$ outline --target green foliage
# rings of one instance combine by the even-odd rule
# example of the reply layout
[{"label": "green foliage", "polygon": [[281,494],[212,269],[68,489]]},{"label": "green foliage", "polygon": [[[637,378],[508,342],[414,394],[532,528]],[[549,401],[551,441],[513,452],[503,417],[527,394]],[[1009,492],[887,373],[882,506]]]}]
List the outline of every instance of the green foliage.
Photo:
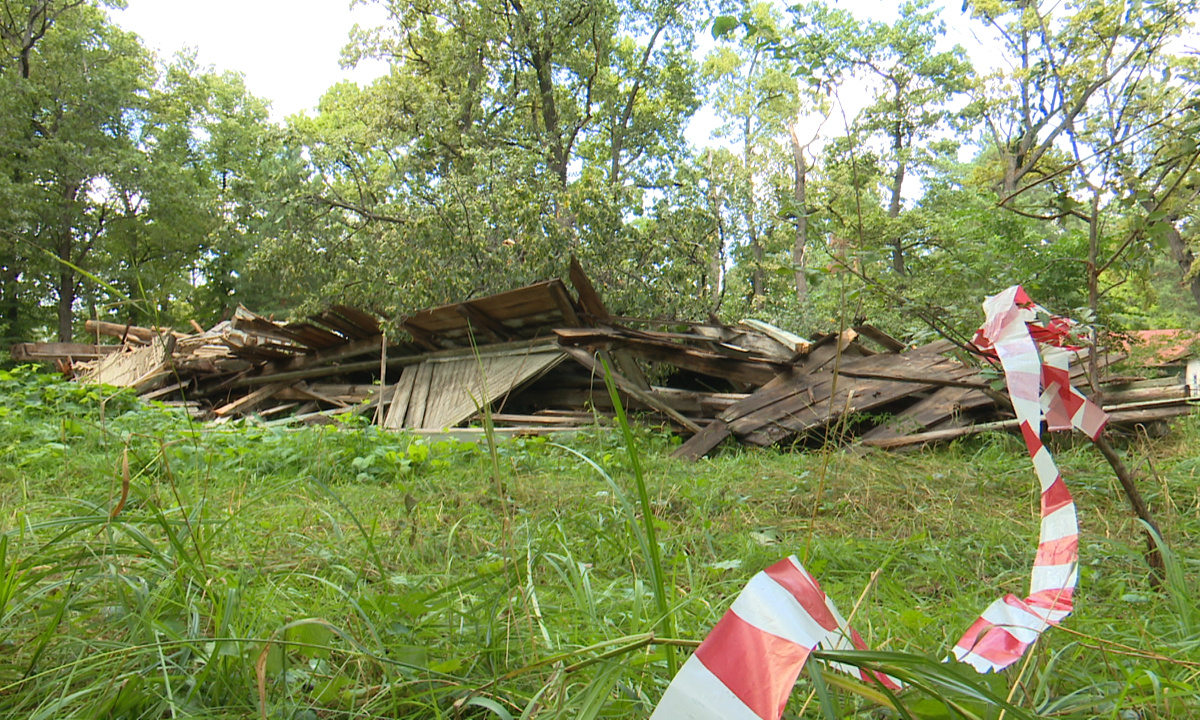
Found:
[{"label": "green foliage", "polygon": [[193,57],[182,56],[167,64],[157,61],[136,36],[113,25],[102,6],[76,0],[50,0],[32,3],[6,0],[0,7],[0,87],[0,269],[0,339],[27,339],[55,333],[62,341],[72,340],[78,311],[136,322],[169,323],[219,318],[237,287],[230,274],[253,237],[261,198],[253,184],[269,145],[264,136],[265,104],[247,93],[240,76],[199,68]]},{"label": "green foliage", "polygon": [[[806,548],[804,562],[845,610],[879,568],[883,570],[852,619],[877,652],[817,654],[819,658],[886,670],[917,687],[894,698],[814,665],[825,690],[806,704],[817,679],[800,681],[788,717],[873,717],[900,702],[912,717],[992,717],[1009,701],[1008,717],[1189,717],[1200,705],[1195,617],[1190,609],[1197,553],[1195,423],[1187,419],[1174,439],[1130,444],[1126,452],[1152,458],[1157,479],[1143,487],[1169,537],[1169,583],[1159,590],[1147,584],[1140,527],[1129,518],[1105,464],[1086,447],[1060,447],[1056,453],[1081,509],[1081,591],[1074,616],[1040,640],[1026,665],[986,678],[938,660],[997,590],[1022,590],[1036,530],[1036,484],[1019,439],[996,435],[917,454],[870,456],[739,451],[684,467],[669,459],[666,435],[633,425],[630,438],[599,430],[555,443],[536,438],[497,447],[504,496],[497,495],[492,458],[475,446],[337,426],[290,431],[253,424],[200,428],[173,411],[136,405],[125,394],[74,385],[22,369],[0,377],[6,408],[0,464],[0,632],[0,716],[17,717],[281,717],[619,717],[647,715],[669,679],[664,642],[692,645],[709,630],[750,576],[786,553]],[[661,621],[646,553],[637,536],[652,526],[678,639],[650,631]],[[17,464],[44,448],[54,435],[64,447],[57,455]],[[646,500],[626,503],[635,493],[639,465]]]},{"label": "green foliage", "polygon": [[689,3],[611,3],[587,1],[572,4],[487,2],[475,4],[385,2],[393,22],[371,31],[359,31],[349,51],[352,57],[379,56],[392,63],[391,73],[365,89],[342,84],[326,93],[317,116],[292,119],[289,139],[307,157],[275,238],[258,249],[256,267],[316,291],[303,297],[310,302],[345,297],[393,314],[564,274],[570,253],[582,259],[614,309],[636,313],[681,304],[672,282],[682,264],[680,248],[659,242],[651,220],[639,221],[653,201],[648,194],[670,185],[675,163],[684,157],[683,126],[698,104],[692,48],[702,8]]}]

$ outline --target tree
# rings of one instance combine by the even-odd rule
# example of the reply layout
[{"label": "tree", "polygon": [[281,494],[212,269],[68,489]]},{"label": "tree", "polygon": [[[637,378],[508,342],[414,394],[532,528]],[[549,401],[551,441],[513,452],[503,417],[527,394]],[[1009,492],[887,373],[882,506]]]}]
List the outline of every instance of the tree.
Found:
[{"label": "tree", "polygon": [[849,130],[861,145],[880,140],[879,159],[889,167],[886,184],[888,226],[886,243],[890,246],[891,270],[898,276],[906,276],[906,246],[901,215],[906,184],[913,171],[930,164],[936,153],[930,143],[955,130],[955,100],[966,91],[974,73],[961,46],[938,52],[936,44],[945,33],[945,26],[931,6],[933,0],[918,0],[900,5],[898,19],[891,25],[873,21],[861,22],[848,12],[818,2],[794,8],[801,34],[796,43],[782,50],[804,67],[811,82],[845,84],[853,78],[870,88],[871,101],[857,114]]},{"label": "tree", "polygon": [[[247,95],[239,77],[203,70],[187,56],[162,69],[134,35],[112,25],[103,5],[90,3],[4,0],[0,12],[4,52],[0,59],[0,199],[4,231],[0,243],[0,304],[3,308],[2,334],[13,338],[34,335],[50,325],[60,340],[71,340],[80,304],[135,322],[211,318],[215,304],[227,304],[228,282],[217,271],[220,260],[248,234],[248,223],[258,211],[245,180],[261,166],[265,104]],[[47,305],[54,307],[53,319],[43,315]]]},{"label": "tree", "polygon": [[390,313],[500,289],[562,272],[572,252],[584,260],[617,308],[648,310],[666,299],[679,302],[655,276],[667,272],[667,250],[650,235],[649,211],[671,186],[675,163],[684,157],[683,126],[698,104],[692,49],[695,16],[704,10],[694,4],[661,0],[612,3],[599,1],[491,0],[470,3],[384,1],[392,19],[385,27],[357,31],[349,59],[369,55],[389,59],[393,71],[367,89],[337,86],[323,99],[318,117],[296,119],[290,129],[310,159],[312,181],[290,206],[291,239],[269,245],[256,257],[260,266],[284,269],[297,258],[319,253],[328,271],[322,281],[325,295],[349,293]]},{"label": "tree", "polygon": [[[54,288],[57,310],[57,334],[61,340],[70,340],[81,268],[108,231],[115,203],[108,178],[123,173],[131,166],[129,99],[137,100],[149,85],[150,61],[134,37],[108,24],[101,8],[77,3],[5,3],[4,13],[10,20],[25,10],[28,29],[17,49],[17,62],[4,66],[4,83],[9,89],[4,107],[4,157],[11,163],[5,175],[13,180],[9,190],[16,213],[14,234],[25,247],[20,251],[32,268],[43,266],[42,278],[10,273],[3,279],[17,288],[4,291],[10,303],[20,303],[22,288],[45,283]],[[53,259],[53,266],[45,266],[43,255]]]},{"label": "tree", "polygon": [[[739,190],[732,198],[742,215],[743,243],[749,252],[750,304],[755,307],[762,303],[765,289],[765,256],[768,236],[775,232],[783,210],[797,221],[799,260],[803,259],[808,234],[802,228],[807,216],[803,208],[803,188],[807,175],[803,145],[786,145],[793,155],[789,164],[797,173],[790,202],[783,207],[784,197],[771,198],[773,189],[770,179],[781,167],[784,142],[799,115],[816,107],[819,102],[794,78],[792,62],[774,52],[776,48],[788,41],[782,16],[772,4],[761,2],[748,2],[742,8],[738,19],[744,31],[733,41],[718,46],[705,58],[704,71],[714,89],[713,99],[718,115],[723,121],[717,132],[736,141],[741,149],[742,179]],[[716,34],[728,36],[733,26],[726,23],[716,27]],[[797,284],[797,294],[804,295],[803,285]]]},{"label": "tree", "polygon": [[1064,9],[1049,3],[971,2],[972,13],[993,29],[1005,47],[1013,71],[990,79],[980,99],[998,166],[995,181],[1001,207],[1045,221],[1052,238],[1075,232],[1086,234],[1088,303],[1094,313],[1100,310],[1103,277],[1134,257],[1130,252],[1156,237],[1166,239],[1178,261],[1190,265],[1180,231],[1181,209],[1194,197],[1189,180],[1200,156],[1193,138],[1197,127],[1189,89],[1169,78],[1182,61],[1169,53],[1170,44],[1184,33],[1197,4],[1189,1],[1121,4],[1083,0]]}]

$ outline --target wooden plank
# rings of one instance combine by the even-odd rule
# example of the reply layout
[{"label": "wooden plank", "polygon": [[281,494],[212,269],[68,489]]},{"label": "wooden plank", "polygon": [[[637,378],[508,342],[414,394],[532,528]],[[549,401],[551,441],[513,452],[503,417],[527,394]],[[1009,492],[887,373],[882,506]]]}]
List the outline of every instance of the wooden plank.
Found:
[{"label": "wooden plank", "polygon": [[[811,373],[794,370],[786,375],[782,375],[745,400],[733,405],[717,417],[727,423],[730,431],[752,444],[769,445],[790,435],[804,432],[826,424],[846,412],[859,412],[875,408],[930,387],[926,384],[835,377],[829,370]],[[940,366],[963,367],[952,361],[933,354],[906,358],[904,362],[911,372]],[[867,369],[895,364],[899,358],[895,355],[878,355],[846,363],[847,369]]]},{"label": "wooden plank", "polygon": [[214,410],[214,414],[221,418],[237,413],[243,414],[249,411],[262,402],[272,397],[277,393],[290,385],[289,381],[283,381],[270,384],[257,389],[238,399]]},{"label": "wooden plank", "polygon": [[141,395],[142,399],[148,401],[154,400],[171,394],[177,392],[185,392],[192,382],[192,379],[175,383],[147,393]]},{"label": "wooden plank", "polygon": [[[390,357],[387,362],[388,367],[403,367],[419,364],[429,359],[468,356],[478,352],[494,353],[509,352],[518,354],[530,352],[532,348],[545,347],[558,347],[553,339],[548,338],[535,341],[525,340],[491,346],[482,346],[478,348],[453,348],[414,355]],[[334,375],[379,368],[379,360],[371,360],[344,364],[310,368],[301,370],[243,377],[229,383],[220,389],[236,388],[287,379],[295,380]],[[377,339],[374,347],[378,347],[380,341]]]},{"label": "wooden plank", "polygon": [[506,423],[523,425],[572,426],[578,426],[582,423],[595,424],[595,418],[590,414],[583,413],[578,415],[564,416],[536,415],[505,413],[495,413],[490,416],[494,423]]},{"label": "wooden plank", "polygon": [[300,399],[309,399],[314,400],[338,407],[349,407],[349,404],[337,399],[318,393],[307,387],[305,383],[301,382],[290,388],[292,392],[300,396]]},{"label": "wooden plank", "polygon": [[[410,432],[432,440],[452,439],[463,442],[487,443],[489,434],[482,428],[467,427],[434,430],[428,429],[417,429]],[[556,435],[579,432],[582,428],[577,427],[558,427],[531,426],[527,427],[513,427],[493,428],[492,437],[503,440],[519,437],[532,436]]]},{"label": "wooden plank", "polygon": [[[629,380],[613,370],[612,376],[615,383],[621,390],[693,432],[698,433],[702,429],[698,424],[682,415],[668,404],[639,388]],[[604,374],[604,370],[588,351],[575,347],[565,347],[564,350],[584,366],[601,378]]]},{"label": "wooden plank", "polygon": [[1188,388],[1175,377],[1175,384],[1163,386],[1135,387],[1119,390],[1104,390],[1102,395],[1104,404],[1121,404],[1134,402],[1158,400],[1174,400],[1188,397]]},{"label": "wooden plank", "polygon": [[423,427],[427,404],[429,399],[429,393],[433,375],[433,366],[428,360],[418,365],[414,380],[413,388],[410,395],[408,411],[402,427],[413,428]]},{"label": "wooden plank", "polygon": [[1120,410],[1110,413],[1110,424],[1125,424],[1151,422],[1159,420],[1164,420],[1193,413],[1193,406],[1185,404],[1183,405],[1171,405],[1155,408],[1149,408],[1138,410]]},{"label": "wooden plank", "polygon": [[890,449],[926,443],[948,440],[994,430],[1014,429],[1019,426],[1019,422],[1013,419],[994,422],[971,425],[943,430],[937,430],[909,435],[890,438],[881,438],[863,442],[862,444],[874,447]]},{"label": "wooden plank", "polygon": [[119,387],[130,387],[142,392],[152,389],[156,383],[169,377],[169,360],[175,341],[174,336],[166,335],[155,338],[149,345],[138,347],[122,352],[110,354],[98,361],[94,367],[82,374],[81,378],[83,382],[103,383]]},{"label": "wooden plank", "polygon": [[164,334],[173,334],[173,330],[169,328],[151,327],[142,327],[124,324],[92,320],[85,320],[85,332],[90,335],[104,335],[118,338],[123,340],[134,339],[143,343],[148,343]]},{"label": "wooden plank", "polygon": [[913,382],[932,385],[981,389],[987,389],[991,386],[982,380],[978,369],[963,364],[952,358],[940,357],[936,354],[921,350],[903,354],[883,354],[874,356],[872,360],[857,360],[846,363],[839,369],[839,375],[867,379],[876,379],[900,382]]},{"label": "wooden plank", "polygon": [[730,434],[727,424],[719,418],[711,422],[679,447],[671,454],[672,458],[682,459],[695,461],[712,451],[716,447]]},{"label": "wooden plank", "polygon": [[[471,300],[473,306],[484,311],[507,327],[513,336],[521,336],[521,329],[532,325],[536,328],[548,328],[558,322],[559,308],[549,287],[560,280],[542,282],[509,291]],[[457,309],[459,302],[416,312],[409,319],[427,331],[436,334],[439,340],[454,341],[464,345],[467,323]]]},{"label": "wooden plank", "polygon": [[[747,442],[762,445],[770,445],[790,435],[803,433],[826,425],[848,414],[869,411],[933,386],[909,382],[898,382],[882,380],[851,380],[839,377],[837,383],[830,382],[828,387],[831,394],[809,398],[795,398],[775,406],[774,411],[780,414],[757,429],[749,431],[734,429]],[[938,365],[958,364],[937,356],[925,356],[929,369]]]},{"label": "wooden plank", "polygon": [[[606,322],[610,316],[602,301],[576,259],[572,256],[570,275],[571,281],[580,297],[580,303],[584,312],[590,315],[590,324],[594,325],[599,322]],[[621,348],[609,349],[610,355],[606,357],[610,365],[615,367],[642,390],[650,390],[650,384],[631,351]],[[550,287],[565,319],[571,327],[580,327],[584,325],[575,311],[565,287],[560,283]]]},{"label": "wooden plank", "polygon": [[575,289],[584,312],[590,315],[593,321],[609,321],[611,315],[576,257],[572,255],[570,259],[569,279]]},{"label": "wooden plank", "polygon": [[794,432],[781,424],[792,418],[802,416],[806,418],[814,414],[812,409],[824,405],[828,408],[835,389],[832,373],[824,372],[809,376],[804,384],[795,386],[792,392],[786,394],[777,401],[762,409],[729,423],[731,431],[743,439],[756,435],[755,444],[768,445]]},{"label": "wooden plank", "polygon": [[[937,430],[905,436],[867,440],[863,444],[874,447],[890,449],[949,440],[995,430],[1016,429],[1020,425],[1016,419],[977,424],[943,430]],[[1109,423],[1116,425],[1164,420],[1190,413],[1192,408],[1187,405],[1174,405],[1157,408],[1111,411]]]},{"label": "wooden plank", "polygon": [[521,355],[507,354],[462,358],[446,361],[429,361],[434,367],[426,413],[421,424],[410,423],[409,427],[438,428],[455,426],[475,415],[481,406],[489,406],[504,399],[517,388],[539,377],[562,361],[566,356],[561,349],[555,348]]},{"label": "wooden plank", "polygon": [[1172,375],[1165,377],[1148,379],[1137,377],[1116,381],[1110,378],[1105,379],[1102,383],[1105,393],[1122,391],[1154,387],[1170,387],[1183,384],[1183,379],[1178,375]]},{"label": "wooden plank", "polygon": [[356,341],[347,343],[340,347],[330,348],[294,357],[275,368],[269,367],[263,373],[268,375],[270,370],[286,371],[295,370],[338,362],[345,359],[374,352],[379,349],[384,340],[382,333]]},{"label": "wooden plank", "polygon": [[296,343],[304,347],[319,349],[341,346],[346,343],[346,338],[323,329],[301,323],[291,323],[284,325],[258,315],[239,305],[235,312],[231,322],[233,328],[251,335],[262,335]]},{"label": "wooden plank", "polygon": [[756,330],[784,348],[791,353],[804,353],[811,347],[811,343],[805,339],[793,333],[762,321],[751,319],[742,319],[741,324]]},{"label": "wooden plank", "polygon": [[315,322],[332,329],[352,341],[380,335],[381,329],[377,320],[373,317],[363,312],[344,305],[333,305],[328,309],[309,318],[309,322]]},{"label": "wooden plank", "polygon": [[835,334],[820,339],[812,345],[808,352],[797,359],[795,364],[797,368],[806,372],[814,372],[839,363],[839,354],[842,360],[863,357],[862,348],[855,341],[857,334],[852,330],[846,330],[839,339]]},{"label": "wooden plank", "polygon": [[970,409],[994,404],[994,400],[981,392],[967,388],[943,387],[885,422],[860,436],[863,441],[879,440],[907,435],[922,431]]},{"label": "wooden plank", "polygon": [[728,423],[766,410],[773,405],[823,382],[828,382],[831,378],[831,374],[806,373],[794,368],[778,376],[758,390],[744,399],[732,405],[717,417]]},{"label": "wooden plank", "polygon": [[887,351],[893,353],[899,353],[903,352],[907,346],[901,341],[891,336],[885,332],[869,324],[853,325],[853,329],[860,335],[873,341],[882,347]]},{"label": "wooden plank", "polygon": [[408,405],[413,396],[413,386],[416,379],[417,365],[410,365],[405,368],[396,384],[396,389],[391,396],[391,405],[388,409],[388,416],[384,419],[383,426],[397,431],[404,426],[404,419],[408,414]]},{"label": "wooden plank", "polygon": [[698,413],[713,416],[726,410],[733,405],[749,397],[747,393],[717,393],[688,390],[658,386],[650,388],[656,396],[677,410],[683,413]]},{"label": "wooden plank", "polygon": [[102,358],[121,349],[121,345],[102,345],[83,343],[67,343],[46,342],[42,343],[19,343],[11,346],[10,353],[14,361],[21,362],[63,360],[89,360]]},{"label": "wooden plank", "polygon": [[574,306],[565,287],[560,280],[556,279],[550,283],[549,290],[567,326],[574,327],[579,327],[583,325],[576,313]]}]

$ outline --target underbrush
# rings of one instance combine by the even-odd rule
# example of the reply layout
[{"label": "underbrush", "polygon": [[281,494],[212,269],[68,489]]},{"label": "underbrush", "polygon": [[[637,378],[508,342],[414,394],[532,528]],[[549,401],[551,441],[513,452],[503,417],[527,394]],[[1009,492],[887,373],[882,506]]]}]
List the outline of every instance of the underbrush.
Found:
[{"label": "underbrush", "polygon": [[853,623],[877,652],[842,658],[908,673],[920,687],[900,695],[901,706],[817,665],[797,686],[788,717],[952,717],[1189,718],[1200,713],[1200,623],[1194,598],[1200,531],[1200,424],[1189,418],[1166,440],[1129,439],[1124,449],[1168,539],[1168,581],[1150,583],[1141,537],[1107,465],[1086,443],[1057,442],[1056,457],[1080,507],[1082,568],[1076,614],[1042,638],[1025,661],[994,677],[939,663],[980,610],[1001,592],[1024,594],[1038,530],[1037,482],[1019,439],[999,434],[910,454],[728,450],[714,459],[686,465],[667,458],[674,441],[666,433],[635,428],[633,454],[620,433],[602,429],[561,438],[507,441],[494,449],[341,425],[290,430],[252,423],[203,428],[171,409],[142,406],[128,393],[72,384],[21,369],[0,375],[0,715],[12,718],[276,718],[633,717],[649,715],[678,662],[703,637],[752,574],[794,552],[844,610],[859,602]]}]

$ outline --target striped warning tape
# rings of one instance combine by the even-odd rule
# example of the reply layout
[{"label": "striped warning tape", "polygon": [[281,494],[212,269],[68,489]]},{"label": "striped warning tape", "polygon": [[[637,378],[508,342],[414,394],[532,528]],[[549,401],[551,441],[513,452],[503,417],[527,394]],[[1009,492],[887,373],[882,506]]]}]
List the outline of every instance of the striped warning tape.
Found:
[{"label": "striped warning tape", "polygon": [[[1009,594],[988,606],[953,648],[954,656],[981,672],[1000,670],[1016,661],[1047,627],[1060,623],[1072,611],[1072,598],[1077,579],[1078,531],[1074,502],[1039,434],[1043,418],[1051,430],[1079,429],[1096,439],[1102,431],[1108,416],[1070,385],[1068,366],[1072,322],[1049,314],[1032,302],[1018,285],[985,301],[986,322],[974,339],[980,350],[999,358],[1021,430],[1041,485],[1041,530],[1027,598]],[[866,645],[795,557],[788,557],[754,576],[672,681],[652,716],[660,720],[779,720],[802,667],[814,649],[866,649]],[[901,687],[893,677],[836,664],[835,668],[894,690]],[[1049,347],[1039,354],[1039,342]]]}]

